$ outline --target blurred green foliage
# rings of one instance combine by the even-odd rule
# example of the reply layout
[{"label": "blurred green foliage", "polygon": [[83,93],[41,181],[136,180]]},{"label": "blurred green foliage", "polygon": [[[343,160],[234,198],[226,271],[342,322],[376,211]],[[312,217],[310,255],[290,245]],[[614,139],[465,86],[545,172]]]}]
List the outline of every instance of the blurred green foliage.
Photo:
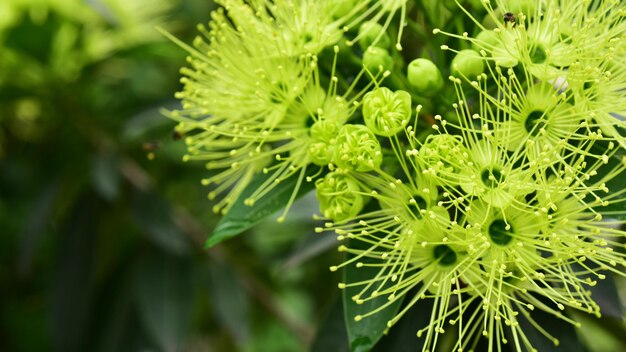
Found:
[{"label": "blurred green foliage", "polygon": [[208,21],[212,4],[207,0],[13,0],[0,2],[0,351],[231,351],[304,351],[311,345],[318,323],[323,320],[338,296],[337,277],[326,268],[337,261],[333,240],[312,233],[314,200],[308,197],[299,201],[286,224],[278,225],[272,217],[244,235],[207,251],[202,248],[204,240],[217,221],[200,180],[205,172],[201,164],[185,164],[179,161],[185,146],[171,136],[173,124],[161,115],[160,109],[177,106],[172,94],[178,90],[179,68],[185,64],[186,53],[157,32],[159,26],[188,42],[195,36],[195,24]]}]

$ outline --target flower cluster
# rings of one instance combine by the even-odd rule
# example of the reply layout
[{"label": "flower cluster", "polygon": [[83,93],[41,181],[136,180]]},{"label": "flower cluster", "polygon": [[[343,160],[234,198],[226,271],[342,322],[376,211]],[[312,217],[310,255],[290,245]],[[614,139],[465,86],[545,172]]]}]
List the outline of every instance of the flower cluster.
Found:
[{"label": "flower cluster", "polygon": [[[292,2],[257,1],[251,4],[235,0],[217,1],[222,7],[213,13],[210,28],[198,27],[202,35],[195,39],[193,48],[178,42],[188,50],[190,67],[182,70],[184,89],[176,96],[183,101],[183,110],[168,112],[169,117],[179,122],[176,131],[187,136],[188,153],[183,160],[204,160],[209,170],[216,170],[211,176],[201,181],[204,185],[217,185],[209,194],[209,198],[222,197],[214,209],[225,213],[257,174],[268,175],[266,180],[245,202],[251,205],[282,181],[297,174],[300,183],[305,179],[307,166],[328,164],[333,153],[330,142],[349,129],[341,129],[353,115],[368,85],[361,86],[363,71],[351,78],[352,84],[348,85],[335,70],[340,43],[344,31],[362,18],[361,11],[371,1],[362,1],[355,7],[349,6],[349,2],[303,0]],[[333,51],[328,59],[321,68],[318,57],[326,47]],[[370,76],[370,84],[379,81],[385,73]]]},{"label": "flower cluster", "polygon": [[427,300],[433,301],[430,323],[416,333],[424,340],[424,351],[435,350],[442,334],[455,329],[457,338],[454,350],[473,350],[480,344],[494,351],[509,343],[518,351],[535,349],[521,322],[525,322],[558,345],[559,341],[532,317],[538,309],[577,326],[567,314],[568,309],[600,315],[600,308],[589,290],[609,274],[624,275],[626,231],[621,230],[625,198],[617,182],[626,168],[624,131],[626,110],[626,5],[618,0],[586,0],[579,3],[562,0],[510,1],[460,1],[456,4],[422,2],[420,15],[408,1],[253,1],[220,0],[222,8],[213,14],[211,26],[189,49],[191,69],[184,69],[183,109],[168,114],[179,123],[177,129],[187,135],[188,159],[204,160],[214,173],[202,182],[216,186],[209,196],[224,195],[215,210],[227,211],[255,176],[266,175],[266,180],[245,202],[250,205],[289,177],[298,176],[298,184],[314,181],[324,226],[315,230],[336,233],[347,259],[330,270],[346,267],[373,269],[376,274],[366,280],[340,282],[339,287],[356,293],[351,299],[357,304],[385,297],[385,303],[352,319],[362,321],[402,301],[402,308],[387,322],[390,328],[415,305]]}]

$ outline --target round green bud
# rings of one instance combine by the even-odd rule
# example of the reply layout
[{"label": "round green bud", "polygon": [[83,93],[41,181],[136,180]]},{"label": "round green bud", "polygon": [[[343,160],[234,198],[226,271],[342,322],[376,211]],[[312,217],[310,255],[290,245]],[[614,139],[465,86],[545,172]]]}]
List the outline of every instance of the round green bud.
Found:
[{"label": "round green bud", "polygon": [[420,58],[410,62],[407,68],[407,78],[412,88],[417,94],[425,96],[434,96],[443,86],[444,82],[440,70],[431,60]]},{"label": "round green bud", "polygon": [[[308,146],[308,154],[311,160],[311,162],[317,165],[322,166],[329,164],[332,160],[334,150],[328,140],[320,139],[312,139]],[[318,121],[312,126],[322,129],[329,129],[336,128],[336,125],[332,124],[327,121]]]},{"label": "round green bud", "polygon": [[484,72],[484,59],[479,53],[474,50],[468,49],[459,51],[453,59],[451,63],[451,72],[455,75],[459,75],[465,77],[469,79],[474,79],[478,76]]},{"label": "round green bud", "polygon": [[314,164],[322,166],[327,165],[332,162],[333,153],[335,144],[335,140],[340,129],[350,116],[349,103],[342,98],[326,99],[322,108],[317,109],[317,117],[309,129],[310,141],[308,147],[308,152],[310,159]]},{"label": "round green bud", "polygon": [[401,90],[394,92],[385,87],[381,87],[367,93],[363,98],[362,107],[364,121],[367,127],[376,134],[381,136],[388,137],[396,134],[402,130],[408,123],[411,117],[411,97],[409,93]]},{"label": "round green bud", "polygon": [[490,51],[494,48],[500,46],[500,38],[497,33],[492,30],[483,30],[475,37],[475,41],[472,44],[472,49],[478,52],[483,49]]},{"label": "round green bud", "polygon": [[332,162],[334,148],[333,147],[333,141],[341,126],[333,121],[325,120],[319,120],[312,125],[310,131],[312,137],[308,147],[308,153],[313,163],[322,166],[327,165]]},{"label": "round green bud", "polygon": [[364,51],[370,46],[374,46],[387,49],[391,44],[391,40],[389,36],[385,31],[382,25],[376,22],[372,21],[367,21],[362,24],[359,29],[359,44]]},{"label": "round green bud", "polygon": [[503,12],[500,8],[496,8],[491,14],[491,12],[486,14],[483,19],[481,23],[482,27],[483,27],[489,30],[489,29],[493,29],[498,28],[504,24],[504,15],[507,11]]},{"label": "round green bud", "polygon": [[316,190],[316,196],[319,203],[320,211],[324,217],[337,221],[350,220],[357,216],[364,206],[365,200],[358,183],[354,178],[346,174],[335,172],[330,172],[322,179],[318,179],[315,184]]},{"label": "round green bud", "polygon": [[471,5],[473,12],[483,12],[485,9],[483,4],[483,0],[468,0],[468,3]]},{"label": "round green bud", "polygon": [[357,0],[339,0],[335,2],[335,6],[334,10],[333,15],[334,18],[339,19],[344,17],[348,15],[352,11],[353,11],[356,4]]},{"label": "round green bud", "polygon": [[393,66],[393,59],[387,50],[379,47],[370,46],[364,53],[362,61],[366,68],[371,72],[375,74],[381,71],[392,70]]},{"label": "round green bud", "polygon": [[367,127],[363,125],[355,125],[347,124],[342,127],[338,134],[334,151],[333,162],[340,168],[362,172],[370,171],[379,168],[382,162],[382,152],[381,147],[374,133]]}]

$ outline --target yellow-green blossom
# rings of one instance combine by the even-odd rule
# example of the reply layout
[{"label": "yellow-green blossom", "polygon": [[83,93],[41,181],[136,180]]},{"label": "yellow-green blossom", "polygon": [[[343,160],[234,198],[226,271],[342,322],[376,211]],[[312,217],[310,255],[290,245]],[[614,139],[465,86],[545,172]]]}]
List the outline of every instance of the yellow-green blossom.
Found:
[{"label": "yellow-green blossom", "polygon": [[[188,153],[183,160],[203,160],[212,174],[201,182],[214,187],[208,198],[220,198],[213,210],[225,213],[255,177],[266,173],[265,181],[243,201],[250,206],[287,178],[297,177],[297,183],[285,211],[290,207],[311,163],[322,166],[330,163],[334,152],[335,137],[356,109],[364,91],[384,77],[382,73],[373,77],[373,81],[358,88],[365,70],[353,78],[353,83],[343,89],[342,96],[337,93],[339,78],[334,73],[339,49],[335,46],[328,87],[322,87],[318,57],[312,54],[337,40],[320,32],[310,33],[311,28],[333,28],[337,25],[332,18],[334,7],[329,3],[321,7],[331,12],[325,14],[324,21],[308,18],[313,3],[302,1],[300,5],[259,1],[248,4],[238,1],[223,1],[221,8],[213,12],[209,30],[199,27],[202,36],[195,39],[193,48],[181,43],[190,53],[189,62],[191,67],[182,69],[184,89],[176,96],[182,100],[182,109],[167,114],[179,123],[177,130],[187,136]],[[312,46],[299,40],[313,34],[313,41],[320,46]]]},{"label": "yellow-green blossom", "polygon": [[377,168],[371,173],[350,172],[362,185],[359,192],[367,192],[380,206],[360,215],[327,224],[327,228],[336,232],[339,239],[363,242],[368,246],[340,245],[340,251],[350,253],[352,257],[330,270],[346,266],[377,268],[378,272],[368,280],[341,283],[339,287],[358,287],[361,293],[352,298],[357,304],[385,295],[387,302],[369,312],[352,318],[359,321],[385,309],[404,296],[405,306],[389,323],[391,327],[413,304],[431,297],[434,301],[430,324],[417,334],[425,339],[424,351],[434,350],[448,323],[459,335],[454,350],[471,350],[481,339],[485,339],[489,350],[498,350],[502,344],[513,344],[515,350],[534,350],[533,344],[520,324],[520,315],[542,334],[559,344],[548,328],[540,326],[533,317],[533,310],[541,310],[577,326],[562,310],[568,308],[598,315],[600,311],[589,290],[609,272],[624,275],[625,254],[621,251],[626,233],[602,221],[607,216],[624,214],[603,210],[612,203],[624,201],[624,190],[610,190],[607,185],[626,170],[626,163],[617,156],[623,151],[613,136],[603,134],[599,124],[576,108],[569,88],[535,81],[529,71],[520,80],[511,69],[504,72],[497,67],[465,84],[452,76],[459,100],[453,105],[459,123],[452,123],[436,115],[438,135],[430,136],[423,142],[417,137],[413,126],[405,127],[404,143],[394,133],[388,141],[400,167],[399,175],[391,175]]}]

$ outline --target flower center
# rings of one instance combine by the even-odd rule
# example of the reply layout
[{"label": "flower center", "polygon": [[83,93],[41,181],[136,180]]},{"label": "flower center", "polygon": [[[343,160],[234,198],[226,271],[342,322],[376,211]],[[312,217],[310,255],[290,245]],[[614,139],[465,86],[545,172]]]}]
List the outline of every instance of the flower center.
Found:
[{"label": "flower center", "polygon": [[585,96],[591,101],[596,101],[596,97],[595,88],[596,84],[594,83],[596,82],[588,81],[584,83],[583,87],[585,92]]},{"label": "flower center", "polygon": [[278,82],[272,90],[270,94],[270,101],[274,104],[280,105],[281,104],[286,100],[286,94],[289,88],[288,85],[282,82]]},{"label": "flower center", "polygon": [[423,215],[421,214],[420,210],[428,208],[427,207],[427,203],[425,199],[423,197],[419,196],[414,196],[413,199],[416,203],[410,204],[409,208],[414,216],[418,219],[422,219]]},{"label": "flower center", "polygon": [[490,188],[494,188],[498,186],[498,184],[502,181],[503,177],[499,169],[495,168],[491,168],[493,169],[485,169],[481,174],[481,179],[484,185]]},{"label": "flower center", "polygon": [[455,263],[457,258],[456,254],[449,246],[445,245],[437,245],[433,251],[434,257],[438,264],[442,266],[449,266]]},{"label": "flower center", "polygon": [[504,246],[508,244],[512,239],[513,228],[509,226],[509,228],[507,231],[507,224],[503,219],[498,219],[493,221],[489,227],[488,233],[493,243],[497,245]]},{"label": "flower center", "polygon": [[545,62],[547,57],[547,54],[544,48],[540,45],[535,45],[537,46],[532,47],[530,51],[530,59],[532,63],[537,64],[541,64]]},{"label": "flower center", "polygon": [[305,126],[308,130],[309,128],[309,136],[310,134],[310,129],[317,120],[319,120],[319,117],[316,113],[315,116],[311,115],[308,116],[305,121]]},{"label": "flower center", "polygon": [[529,113],[525,121],[524,125],[527,132],[533,137],[537,135],[541,129],[546,127],[547,116],[543,110],[534,110]]}]

